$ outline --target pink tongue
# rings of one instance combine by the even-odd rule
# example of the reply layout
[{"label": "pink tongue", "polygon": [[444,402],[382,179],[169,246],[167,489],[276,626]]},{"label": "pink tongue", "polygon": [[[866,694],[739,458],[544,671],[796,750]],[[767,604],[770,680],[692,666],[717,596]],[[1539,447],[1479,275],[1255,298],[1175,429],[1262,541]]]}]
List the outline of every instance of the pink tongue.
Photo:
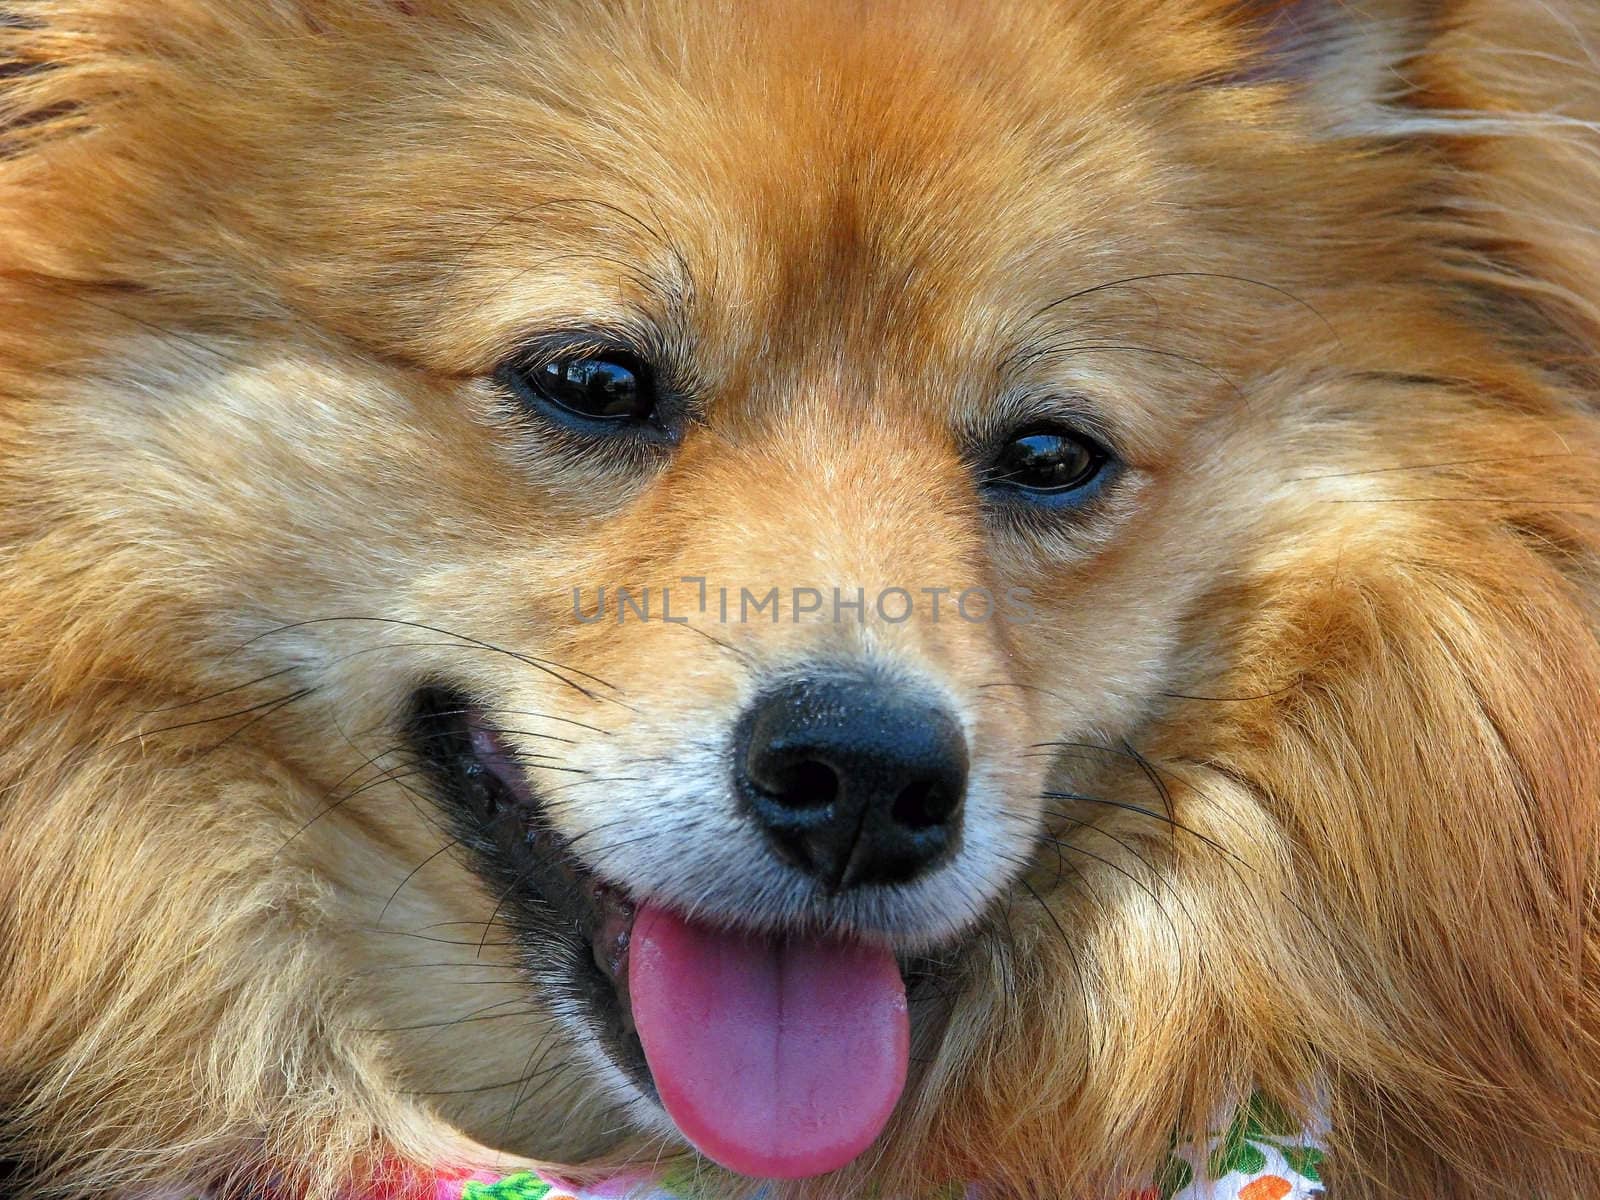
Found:
[{"label": "pink tongue", "polygon": [[904,983],[889,950],[816,938],[778,940],[726,932],[690,922],[669,911],[647,904],[637,914],[629,950],[628,984],[635,1023],[662,1102],[681,1132],[706,1156],[735,1172],[765,1178],[801,1178],[829,1172],[850,1162],[874,1141],[892,1112],[906,1083],[909,1031]]}]

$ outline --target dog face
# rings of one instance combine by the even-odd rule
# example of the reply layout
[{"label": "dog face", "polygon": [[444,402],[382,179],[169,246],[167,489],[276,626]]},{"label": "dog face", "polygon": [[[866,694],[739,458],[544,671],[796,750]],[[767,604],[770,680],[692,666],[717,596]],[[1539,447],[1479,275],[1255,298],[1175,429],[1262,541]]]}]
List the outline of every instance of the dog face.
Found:
[{"label": "dog face", "polygon": [[[249,478],[306,476],[270,489],[279,514],[246,513],[232,479],[185,500],[258,543],[258,531],[283,530],[293,564],[250,553],[252,610],[218,613],[242,680],[290,672],[318,689],[280,714],[318,754],[295,756],[319,803],[339,803],[299,840],[348,824],[360,842],[406,830],[393,860],[325,862],[354,926],[377,926],[362,960],[387,971],[411,931],[460,943],[437,989],[404,971],[379,984],[380,1025],[434,1025],[404,1042],[410,1086],[446,1094],[442,1109],[480,1139],[550,1157],[577,1152],[551,1136],[543,1096],[467,1089],[507,1079],[504,1023],[466,1019],[503,1000],[550,1007],[556,1027],[530,1037],[526,1063],[568,1067],[552,1103],[622,1103],[652,1129],[653,1083],[633,1039],[622,954],[635,903],[649,902],[768,933],[816,928],[885,940],[903,955],[949,952],[1013,883],[1042,825],[1048,741],[1121,736],[1159,686],[1190,591],[1227,561],[1229,532],[1197,556],[1193,522],[1228,481],[1170,489],[1160,479],[1206,411],[1236,402],[1226,384],[1180,385],[1192,345],[1143,353],[1153,315],[1143,292],[1095,285],[1160,272],[1152,257],[1110,254],[1161,221],[1158,204],[1107,204],[1135,131],[1091,131],[1107,99],[1089,95],[1020,117],[973,88],[970,61],[993,58],[1012,31],[910,12],[886,13],[853,36],[779,5],[783,35],[742,50],[687,15],[563,23],[524,12],[493,50],[558,39],[572,61],[542,86],[590,97],[556,134],[548,104],[478,115],[458,137],[417,139],[414,90],[350,100],[389,125],[373,147],[330,145],[331,160],[405,145],[382,191],[407,199],[372,230],[372,198],[319,187],[315,234],[281,260],[302,276],[417,272],[369,312],[344,311],[349,285],[315,285],[302,302],[368,354],[278,348],[172,408],[190,445],[244,447]],[[656,61],[653,85],[684,93],[644,120],[607,62],[655,59],[668,36],[693,38],[686,67]],[[490,941],[539,965],[474,991],[455,986]],[[573,152],[521,155],[504,177],[459,185],[496,146],[556,137]],[[884,826],[841,796],[832,813],[803,768],[827,764],[839,789],[886,789]],[[368,768],[421,767],[406,786],[429,795],[423,821]],[[303,441],[332,450],[324,469],[290,473],[255,456],[295,455]],[[719,97],[768,88],[792,123]],[[1245,284],[1240,299],[1272,321],[1295,307]],[[888,95],[884,57],[904,57],[913,93]],[[929,785],[928,812],[894,818],[894,803]],[[611,391],[634,397],[622,418],[590,412]],[[994,223],[951,217],[999,205],[1016,215]],[[1045,104],[1053,71],[1017,85]],[[618,589],[656,605],[648,620],[625,608]],[[835,848],[829,823],[872,829]],[[425,230],[441,222],[457,240],[445,254]],[[395,538],[372,542],[366,523],[378,512]],[[438,961],[439,942],[416,939],[414,959]],[[615,127],[615,154],[589,153]],[[379,576],[346,555],[381,557]]]},{"label": "dog face", "polygon": [[[207,831],[187,834],[169,802],[129,800],[125,837],[157,857],[206,839],[182,885],[242,923],[206,945],[213,976],[259,1000],[275,983],[239,963],[253,945],[325,982],[275,1037],[318,1044],[334,1105],[295,1116],[306,1138],[356,1110],[407,1148],[436,1120],[511,1152],[571,1163],[680,1135],[747,1175],[814,1175],[855,1159],[899,1108],[871,1161],[886,1180],[1108,1180],[1229,1093],[1263,1079],[1295,1097],[1314,1084],[1398,1092],[1471,1055],[1454,1035],[1483,1011],[1441,975],[1540,963],[1582,879],[1590,764],[1548,758],[1583,722],[1530,702],[1592,683],[1593,641],[1563,564],[1540,548],[1586,546],[1582,514],[1530,497],[1518,471],[1541,461],[1540,496],[1583,496],[1592,429],[1499,339],[1498,312],[1464,316],[1418,206],[1432,163],[1347,153],[1233,10],[1200,5],[408,4],[349,2],[236,12],[222,6],[21,8],[16,44],[58,61],[49,31],[81,20],[103,48],[26,95],[148,75],[27,126],[2,201],[29,235],[18,268],[68,282],[10,291],[22,451],[6,464],[8,495],[36,497],[10,528],[54,529],[27,576],[40,595],[104,597],[71,633],[120,673],[97,738],[173,762]],[[849,1085],[842,1125],[778,1104],[791,1145],[774,1145],[683,1058],[749,1055],[778,1044],[805,1052],[764,1094]],[[829,1031],[778,1036],[770,1014],[700,1037],[706,994],[779,1005],[799,982]],[[230,827],[256,856],[226,872],[214,842]],[[1127,1157],[1060,1143],[1063,1127],[1128,1145]],[[1510,1054],[1467,1072],[1520,1087]],[[1487,1008],[1539,1007],[1488,986]],[[269,898],[244,916],[244,874]],[[772,968],[772,996],[738,991]]]}]

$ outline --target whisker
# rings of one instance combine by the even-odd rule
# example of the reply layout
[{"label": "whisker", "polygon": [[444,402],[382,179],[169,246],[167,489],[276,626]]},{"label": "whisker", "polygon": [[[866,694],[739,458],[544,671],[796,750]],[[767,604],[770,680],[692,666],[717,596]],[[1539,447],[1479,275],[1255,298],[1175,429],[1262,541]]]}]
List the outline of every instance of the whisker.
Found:
[{"label": "whisker", "polygon": [[[1079,843],[1047,836],[1045,840],[1055,842],[1066,852],[1082,854],[1118,873],[1146,894],[1165,914],[1165,904],[1150,885],[1119,864],[1084,847]],[[1127,843],[1096,826],[1084,824],[1083,828],[1116,843],[1157,878],[1162,878],[1150,862],[1140,855]],[[1169,881],[1164,881],[1188,919],[1192,928],[1198,930],[1198,925],[1193,915],[1183,904],[1175,886]]]},{"label": "whisker", "polygon": [[[378,964],[351,973],[348,977],[353,979],[391,971],[402,971],[422,969],[445,969],[475,971],[495,970],[515,974],[522,970],[518,965],[475,960],[467,961],[401,962]],[[450,986],[469,986],[475,984],[504,986],[504,980],[457,980]]]},{"label": "whisker", "polygon": [[1267,290],[1299,306],[1314,316],[1339,345],[1343,343],[1331,321],[1315,306],[1303,298],[1278,285],[1249,277],[1230,273],[1186,270],[1149,273],[1127,277],[1090,286],[1051,301],[1032,315],[1036,319],[1063,305],[1109,289],[1141,283],[1182,279],[1204,279],[1240,283]]},{"label": "whisker", "polygon": [[586,779],[578,780],[548,788],[540,788],[536,789],[541,800],[548,801],[550,797],[579,786],[612,783],[645,783],[644,779],[637,777],[591,777]]},{"label": "whisker", "polygon": [[1059,693],[1036,685],[1006,681],[994,681],[977,685],[977,690],[986,690],[1007,688],[1032,692],[1046,696],[1066,703],[1066,698]]},{"label": "whisker", "polygon": [[[489,715],[498,714],[532,717],[573,726],[604,736],[614,736],[615,731],[603,728],[571,718],[530,710],[486,707],[480,710]],[[438,715],[467,715],[470,710],[444,711]]]},{"label": "whisker", "polygon": [[537,1044],[530,1052],[524,1066],[524,1081],[506,1114],[502,1131],[503,1140],[509,1135],[511,1123],[518,1109],[525,1099],[527,1086],[533,1079],[538,1077],[545,1060],[553,1051],[556,1043],[552,1040],[545,1045],[542,1055]]},{"label": "whisker", "polygon": [[[488,918],[483,923],[483,934],[477,944],[475,958],[481,957],[483,951],[488,945],[488,937],[495,924],[504,905],[532,876],[539,867],[538,862],[531,862],[514,876],[511,882],[500,895]],[[540,903],[545,903],[541,897]]]},{"label": "whisker", "polygon": [[407,884],[420,872],[438,858],[456,846],[463,844],[459,838],[453,837],[436,851],[427,856],[423,861],[409,871],[394,890],[380,911],[375,923],[380,929],[387,911]]},{"label": "whisker", "polygon": [[1121,746],[1133,759],[1150,782],[1160,797],[1167,813],[1170,817],[1175,812],[1172,796],[1159,772],[1146,756],[1141,753],[1131,742],[1124,738]]},{"label": "whisker", "polygon": [[[1110,807],[1152,819],[1189,834],[1218,852],[1233,857],[1237,857],[1224,846],[1208,836],[1199,832],[1169,816],[1130,802],[1117,801],[1073,792],[1051,792],[1040,793],[1040,799],[1069,801]],[[1050,810],[1058,815],[1069,815],[1063,810]]]},{"label": "whisker", "polygon": [[141,730],[112,744],[119,746],[164,733],[179,731],[258,713],[264,710],[271,710],[309,695],[316,689],[307,687],[220,715],[172,724],[149,730]]},{"label": "whisker", "polygon": [[[561,762],[560,755],[525,750],[512,746],[507,746],[505,751],[516,759],[534,762]],[[412,741],[421,744],[452,741],[460,736],[457,730],[447,729],[433,732],[412,734]],[[487,731],[500,734],[523,735],[534,738],[546,738],[571,745],[578,744],[574,740],[539,734],[515,728],[492,726],[483,726]]]},{"label": "whisker", "polygon": [[209,754],[216,752],[259,723],[268,719],[283,709],[312,694],[316,688],[307,688],[298,693],[285,696],[277,703],[251,717],[238,727],[227,734],[219,741],[204,748],[202,753]]},{"label": "whisker", "polygon": [[604,865],[614,852],[635,844],[652,840],[658,835],[652,831],[633,838],[625,839],[619,842],[608,843],[594,854],[590,859],[598,866]]},{"label": "whisker", "polygon": [[284,624],[259,634],[236,647],[233,652],[237,653],[267,638],[300,629],[325,624],[346,622],[383,624],[433,633],[457,640],[462,644],[489,652],[501,654],[529,666],[575,690],[588,699],[613,703],[632,708],[613,696],[602,696],[573,679],[563,671],[589,680],[610,691],[617,691],[615,685],[590,673],[503,647],[471,636],[421,622],[383,617],[354,615],[315,618]]},{"label": "whisker", "polygon": [[[347,792],[337,795],[300,826],[285,840],[276,853],[280,855],[295,840],[310,828],[352,799],[383,784],[425,773],[421,767],[397,774],[393,769],[387,770],[368,759],[350,770],[334,784],[335,789],[367,769],[373,768],[379,771],[379,777]],[[395,752],[385,750],[385,754]]]},{"label": "whisker", "polygon": [[424,823],[430,825],[438,832],[446,836],[453,836],[453,832],[442,825],[433,800],[409,785],[406,781],[415,771],[408,773],[406,777],[396,777],[395,772],[398,768],[386,767],[379,763],[376,756],[367,756],[350,736],[335,716],[331,722],[342,738],[357,754],[367,758],[369,765],[382,772],[407,794],[413,809]]},{"label": "whisker", "polygon": [[507,1081],[464,1088],[423,1091],[409,1091],[402,1093],[411,1096],[424,1097],[477,1094],[523,1086],[528,1080],[525,1075]]},{"label": "whisker", "polygon": [[[1024,875],[1018,877],[1018,881],[1044,913],[1057,932],[1072,964],[1081,990],[1087,985],[1082,960],[1074,943],[1051,908]],[[1087,1027],[1085,1033],[1087,1037]]]},{"label": "whisker", "polygon": [[1283,687],[1272,691],[1253,695],[1235,696],[1212,696],[1172,692],[1162,692],[1161,695],[1166,698],[1193,701],[1228,703],[1266,700],[1276,698],[1290,693],[1301,687],[1303,680],[1297,679]]},{"label": "whisker", "polygon": [[541,1015],[536,1009],[526,1008],[507,1013],[495,1013],[496,1010],[525,1002],[521,997],[500,1001],[471,1011],[466,1015],[446,1020],[385,1027],[370,1027],[358,1028],[355,1032],[377,1033],[384,1034],[452,1027],[456,1025],[488,1020],[497,1020],[520,1016]]},{"label": "whisker", "polygon": [[1574,452],[1553,452],[1541,454],[1489,457],[1429,463],[1402,465],[1354,471],[1347,471],[1290,477],[1290,482],[1303,482],[1362,477],[1392,473],[1440,470],[1482,465],[1495,465],[1509,462],[1514,463],[1574,457]]},{"label": "whisker", "polygon": [[201,705],[250,688],[294,672],[302,668],[298,665],[281,668],[248,681],[190,700],[141,711],[141,715],[153,715]]},{"label": "whisker", "polygon": [[1476,504],[1521,505],[1552,509],[1585,509],[1600,505],[1600,501],[1583,500],[1567,498],[1511,497],[1408,497],[1386,498],[1335,498],[1322,501],[1331,504]]},{"label": "whisker", "polygon": [[716,636],[698,625],[690,623],[680,623],[675,620],[671,624],[698,634],[716,646],[731,654],[747,667],[756,666],[756,659],[750,652],[726,639]]},{"label": "whisker", "polygon": [[[431,936],[411,930],[387,929],[376,926],[363,927],[363,931],[382,936],[404,937],[435,944],[468,947],[475,947],[479,944],[476,940],[458,939]],[[490,942],[489,946],[499,948],[517,947],[520,943],[514,939],[503,942]],[[450,922],[445,924],[469,924],[476,928],[480,922]]]},{"label": "whisker", "polygon": [[1053,349],[1034,350],[1021,365],[1025,367],[1047,359],[1065,357],[1081,353],[1139,353],[1183,362],[1205,372],[1230,389],[1241,402],[1248,403],[1248,397],[1241,386],[1216,367],[1192,356],[1180,352],[1129,344],[1097,343],[1080,343]]}]

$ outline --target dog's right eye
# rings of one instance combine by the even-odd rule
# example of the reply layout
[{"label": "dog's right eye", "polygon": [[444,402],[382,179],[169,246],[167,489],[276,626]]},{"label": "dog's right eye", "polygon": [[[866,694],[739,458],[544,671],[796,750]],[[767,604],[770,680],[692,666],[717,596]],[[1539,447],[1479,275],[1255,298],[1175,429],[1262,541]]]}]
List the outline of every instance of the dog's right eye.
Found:
[{"label": "dog's right eye", "polygon": [[655,422],[657,402],[654,376],[648,364],[631,353],[619,350],[592,354],[549,355],[513,360],[498,368],[495,379],[522,402],[562,424],[598,433],[617,431],[624,427]]}]

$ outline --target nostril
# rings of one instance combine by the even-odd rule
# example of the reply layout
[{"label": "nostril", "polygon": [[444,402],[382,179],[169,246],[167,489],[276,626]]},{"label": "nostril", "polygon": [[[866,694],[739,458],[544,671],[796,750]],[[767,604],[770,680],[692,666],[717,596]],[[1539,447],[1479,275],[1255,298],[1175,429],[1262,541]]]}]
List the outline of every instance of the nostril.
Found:
[{"label": "nostril", "polygon": [[839,778],[834,769],[826,763],[816,760],[805,760],[790,766],[777,773],[772,782],[776,785],[770,789],[773,798],[786,807],[793,809],[822,809],[832,804],[839,794]]},{"label": "nostril", "polygon": [[896,797],[891,808],[891,818],[897,825],[912,830],[925,830],[945,824],[959,803],[959,795],[953,795],[936,780],[916,781],[904,788]]}]

